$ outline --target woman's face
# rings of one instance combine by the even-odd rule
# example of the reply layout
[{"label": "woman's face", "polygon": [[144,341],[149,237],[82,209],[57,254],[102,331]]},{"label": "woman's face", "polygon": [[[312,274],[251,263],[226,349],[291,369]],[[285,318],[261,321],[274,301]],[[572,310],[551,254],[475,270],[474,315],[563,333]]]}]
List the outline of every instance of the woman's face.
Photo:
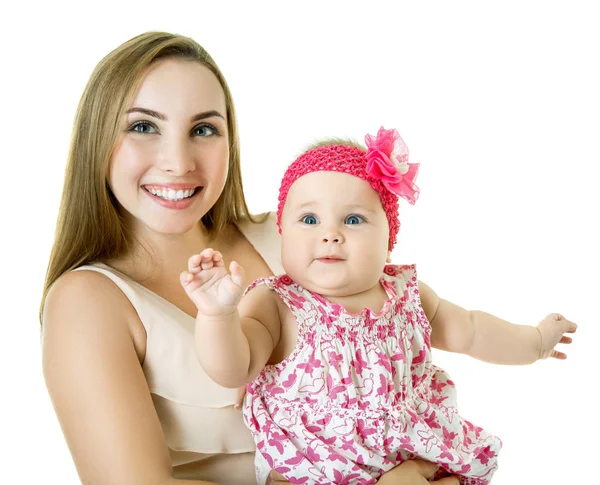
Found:
[{"label": "woman's face", "polygon": [[229,147],[224,93],[216,77],[204,66],[196,62],[176,59],[164,59],[156,62],[149,67],[123,123],[123,130],[110,163],[109,184],[114,196],[125,211],[125,218],[135,231],[150,231],[166,234],[184,233],[192,229],[216,202],[224,187],[228,171]]}]

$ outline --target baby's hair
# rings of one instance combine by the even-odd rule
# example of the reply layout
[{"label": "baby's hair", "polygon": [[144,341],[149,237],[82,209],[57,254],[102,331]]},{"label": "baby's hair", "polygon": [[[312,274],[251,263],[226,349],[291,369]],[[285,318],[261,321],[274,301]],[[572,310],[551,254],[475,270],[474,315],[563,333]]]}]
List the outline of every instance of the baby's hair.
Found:
[{"label": "baby's hair", "polygon": [[350,138],[336,137],[328,137],[326,138],[318,139],[305,148],[302,152],[298,154],[295,158],[297,158],[312,150],[322,147],[329,146],[347,146],[359,148],[361,150],[366,152],[366,147],[361,144],[355,140]]},{"label": "baby's hair", "polygon": [[366,152],[366,147],[354,140],[349,138],[332,137],[321,139],[316,141],[306,148],[305,151],[309,151],[320,147],[327,146],[336,146],[336,145],[356,147]]}]

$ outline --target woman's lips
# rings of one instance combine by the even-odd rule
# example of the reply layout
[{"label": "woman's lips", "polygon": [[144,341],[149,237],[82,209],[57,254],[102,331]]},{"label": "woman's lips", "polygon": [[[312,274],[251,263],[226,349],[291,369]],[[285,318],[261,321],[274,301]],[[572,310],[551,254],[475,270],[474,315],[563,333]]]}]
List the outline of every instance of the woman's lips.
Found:
[{"label": "woman's lips", "polygon": [[193,183],[158,183],[154,184],[150,183],[148,184],[143,184],[142,187],[147,190],[155,189],[158,190],[171,189],[176,190],[190,190],[202,187]]},{"label": "woman's lips", "polygon": [[[180,200],[170,200],[164,197],[164,191],[162,196],[156,195],[150,192],[149,189],[153,189],[155,190],[160,186],[152,185],[147,186],[142,186],[144,193],[150,197],[154,201],[163,207],[175,210],[183,210],[190,206],[203,190],[203,187],[195,187],[192,195]],[[177,185],[179,185],[176,191],[183,190],[183,184],[177,184],[173,184],[168,186],[169,189],[174,191]],[[190,186],[188,184],[186,190],[190,190]],[[167,188],[167,186],[161,186],[163,190]]]}]

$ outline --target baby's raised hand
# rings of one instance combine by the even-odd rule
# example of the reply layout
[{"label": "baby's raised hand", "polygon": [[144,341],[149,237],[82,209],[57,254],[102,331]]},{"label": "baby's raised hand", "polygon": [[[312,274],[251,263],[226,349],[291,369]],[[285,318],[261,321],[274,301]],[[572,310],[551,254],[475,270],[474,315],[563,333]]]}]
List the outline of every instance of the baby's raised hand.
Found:
[{"label": "baby's raised hand", "polygon": [[229,267],[231,274],[230,276],[225,268],[222,255],[211,248],[207,248],[199,254],[191,257],[188,261],[188,271],[181,272],[180,279],[182,286],[201,314],[208,316],[217,316],[230,314],[234,312],[241,297],[243,290],[244,272],[242,267],[232,260]]},{"label": "baby's raised hand", "polygon": [[566,333],[574,333],[577,328],[576,324],[568,320],[559,314],[555,313],[549,315],[540,322],[537,327],[541,337],[540,359],[551,357],[561,359],[566,359],[566,354],[555,350],[555,346],[560,343],[565,344],[570,344],[573,338],[563,335]]}]

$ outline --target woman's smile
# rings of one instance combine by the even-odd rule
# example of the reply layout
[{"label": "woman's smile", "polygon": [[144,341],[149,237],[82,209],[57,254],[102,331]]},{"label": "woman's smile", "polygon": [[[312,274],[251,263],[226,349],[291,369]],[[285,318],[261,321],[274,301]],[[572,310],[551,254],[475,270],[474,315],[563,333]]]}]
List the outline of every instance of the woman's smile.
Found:
[{"label": "woman's smile", "polygon": [[142,186],[143,191],[155,202],[168,209],[187,209],[198,197],[204,187],[197,187],[190,189],[180,189],[176,190],[172,188],[165,188],[159,189],[147,186]]},{"label": "woman's smile", "polygon": [[179,210],[188,208],[202,191],[203,186],[191,186],[188,184],[169,184],[168,186],[158,185],[142,185],[141,187],[146,194],[154,201],[166,208]]}]

